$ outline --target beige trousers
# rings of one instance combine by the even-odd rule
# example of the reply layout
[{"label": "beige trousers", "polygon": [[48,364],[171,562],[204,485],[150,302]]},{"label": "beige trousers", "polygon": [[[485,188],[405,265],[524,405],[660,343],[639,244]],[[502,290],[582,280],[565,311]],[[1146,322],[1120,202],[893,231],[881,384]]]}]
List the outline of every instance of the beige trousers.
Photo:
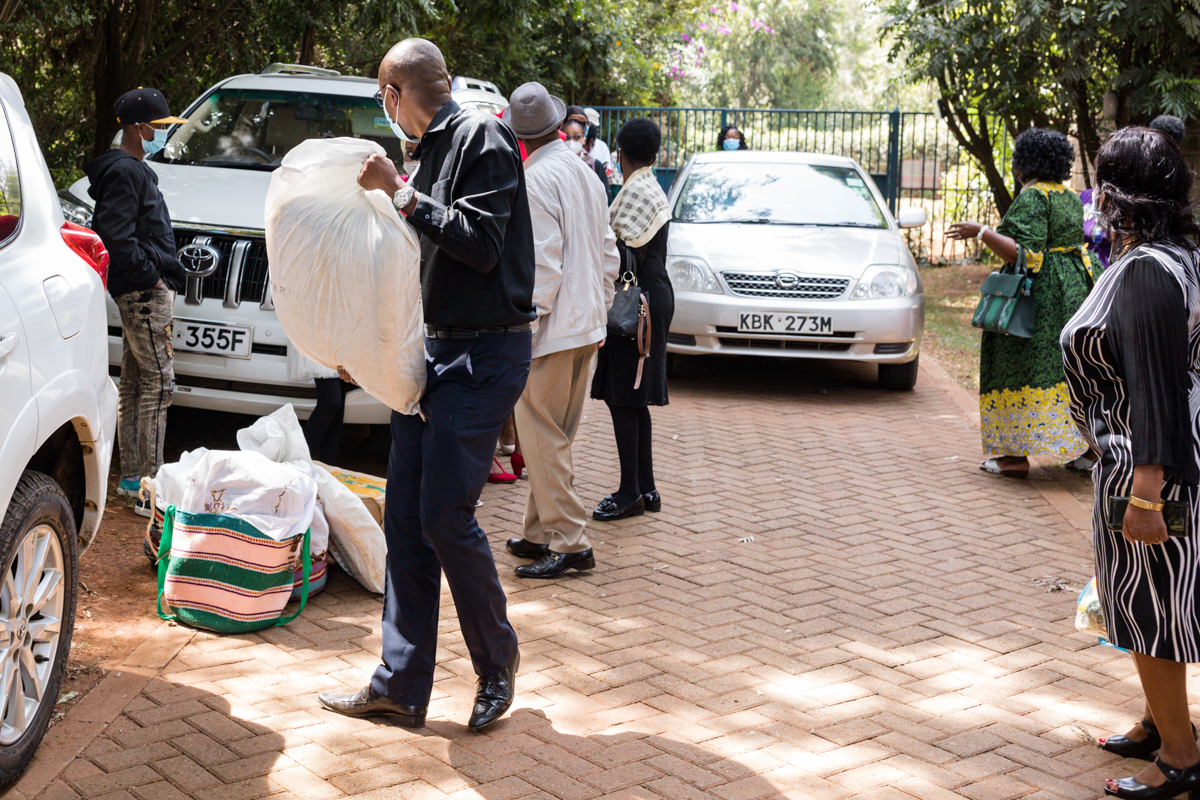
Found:
[{"label": "beige trousers", "polygon": [[525,389],[514,410],[521,451],[529,471],[529,488],[524,519],[524,538],[529,542],[547,545],[552,552],[575,554],[591,547],[584,531],[587,515],[573,482],[574,474],[571,446],[580,422],[587,393],[589,368],[596,351],[595,344],[563,351],[533,359]]}]

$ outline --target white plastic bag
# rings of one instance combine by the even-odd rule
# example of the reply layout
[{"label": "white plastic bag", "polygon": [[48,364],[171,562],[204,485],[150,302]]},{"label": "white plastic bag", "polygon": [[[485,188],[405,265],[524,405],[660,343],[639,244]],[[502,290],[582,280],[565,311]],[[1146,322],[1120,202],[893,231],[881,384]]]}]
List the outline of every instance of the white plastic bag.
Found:
[{"label": "white plastic bag", "polygon": [[[237,433],[238,446],[243,450],[258,453],[273,461],[283,462],[307,475],[316,483],[320,507],[327,525],[326,539],[329,550],[342,568],[369,591],[382,594],[384,590],[387,547],[383,532],[359,498],[325,469],[312,463],[309,450],[293,407],[288,404]],[[317,525],[314,519],[312,550],[317,553]]]},{"label": "white plastic bag", "polygon": [[311,527],[316,508],[317,490],[316,482],[290,465],[272,462],[258,453],[239,451],[208,451],[201,456],[190,471],[178,509],[187,513],[227,514],[245,520],[266,536],[280,542],[302,534]]},{"label": "white plastic bag", "polygon": [[364,160],[373,153],[386,154],[380,144],[351,138],[305,140],[286,155],[272,177],[266,199],[265,224],[273,303],[292,348],[326,368],[343,368],[370,394],[400,413],[416,413],[425,380],[418,238],[381,191],[365,192],[356,181]]},{"label": "white plastic bag", "polygon": [[310,383],[317,378],[335,378],[339,377],[337,370],[325,367],[302,355],[296,347],[289,347],[287,355],[287,370],[288,380],[297,383]]}]

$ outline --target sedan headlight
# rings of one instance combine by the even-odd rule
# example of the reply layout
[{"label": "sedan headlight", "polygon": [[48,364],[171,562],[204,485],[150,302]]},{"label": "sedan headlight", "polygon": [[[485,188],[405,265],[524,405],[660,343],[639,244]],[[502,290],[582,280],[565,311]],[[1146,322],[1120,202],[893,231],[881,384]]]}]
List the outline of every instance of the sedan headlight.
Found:
[{"label": "sedan headlight", "polygon": [[867,267],[851,295],[851,299],[861,300],[872,299],[887,299],[907,297],[915,294],[919,286],[919,280],[915,270],[905,265],[878,265]]},{"label": "sedan headlight", "polygon": [[93,209],[76,201],[72,195],[66,190],[62,190],[58,194],[59,201],[64,215],[68,221],[90,228],[92,223]]},{"label": "sedan headlight", "polygon": [[674,290],[707,293],[722,293],[722,289],[718,280],[710,267],[705,260],[697,257],[683,256],[672,256],[667,259],[667,273]]}]

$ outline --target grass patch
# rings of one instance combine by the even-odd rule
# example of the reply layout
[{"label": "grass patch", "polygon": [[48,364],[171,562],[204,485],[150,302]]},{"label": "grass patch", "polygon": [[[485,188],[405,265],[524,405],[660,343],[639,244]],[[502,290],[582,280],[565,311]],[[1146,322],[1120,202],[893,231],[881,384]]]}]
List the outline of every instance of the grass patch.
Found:
[{"label": "grass patch", "polygon": [[939,267],[923,267],[920,273],[925,288],[926,320],[923,348],[963,387],[973,392],[979,392],[979,365],[980,331],[971,326],[971,319],[979,298],[979,287],[993,269],[990,265],[974,262],[968,262]]}]

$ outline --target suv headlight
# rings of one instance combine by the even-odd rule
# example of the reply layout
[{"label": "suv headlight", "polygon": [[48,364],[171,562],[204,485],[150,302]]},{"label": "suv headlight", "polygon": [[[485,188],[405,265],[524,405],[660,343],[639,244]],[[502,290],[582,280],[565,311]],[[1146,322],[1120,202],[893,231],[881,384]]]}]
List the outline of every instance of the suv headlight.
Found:
[{"label": "suv headlight", "polygon": [[80,203],[66,190],[61,190],[57,195],[64,215],[68,221],[90,228],[92,223],[93,209]]},{"label": "suv headlight", "polygon": [[878,265],[867,267],[851,295],[850,299],[858,300],[875,299],[887,299],[907,297],[915,294],[919,286],[919,280],[915,270],[905,265]]},{"label": "suv headlight", "polygon": [[721,285],[710,267],[705,260],[697,257],[683,256],[672,256],[667,259],[667,273],[674,290],[707,293],[722,293]]}]

